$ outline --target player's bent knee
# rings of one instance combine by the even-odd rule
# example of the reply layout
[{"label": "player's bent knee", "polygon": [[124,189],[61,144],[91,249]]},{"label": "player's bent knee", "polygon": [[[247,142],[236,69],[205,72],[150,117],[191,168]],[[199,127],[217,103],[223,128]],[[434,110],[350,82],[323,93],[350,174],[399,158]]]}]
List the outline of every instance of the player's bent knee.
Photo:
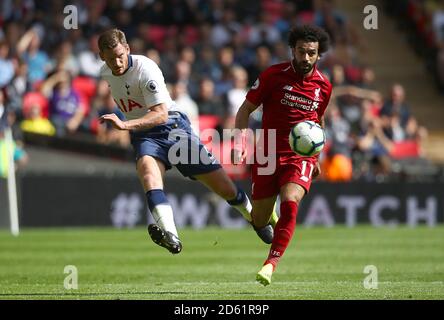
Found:
[{"label": "player's bent knee", "polygon": [[140,176],[143,186],[145,190],[146,191],[154,189],[162,189],[163,187],[162,179],[157,176],[157,175],[150,173],[145,173]]},{"label": "player's bent knee", "polygon": [[281,202],[287,201],[291,201],[295,202],[299,205],[306,192],[304,188],[302,186],[292,183],[283,187],[280,193]]}]

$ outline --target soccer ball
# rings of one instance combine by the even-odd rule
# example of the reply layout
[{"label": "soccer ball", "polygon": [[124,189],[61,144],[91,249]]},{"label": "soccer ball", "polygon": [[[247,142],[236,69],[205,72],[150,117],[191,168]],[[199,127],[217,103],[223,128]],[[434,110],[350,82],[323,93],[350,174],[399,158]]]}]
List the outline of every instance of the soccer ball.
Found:
[{"label": "soccer ball", "polygon": [[291,130],[289,136],[289,143],[292,150],[297,154],[303,156],[314,156],[320,153],[324,147],[326,138],[325,133],[322,127],[318,124],[312,121],[303,121],[296,124]]}]

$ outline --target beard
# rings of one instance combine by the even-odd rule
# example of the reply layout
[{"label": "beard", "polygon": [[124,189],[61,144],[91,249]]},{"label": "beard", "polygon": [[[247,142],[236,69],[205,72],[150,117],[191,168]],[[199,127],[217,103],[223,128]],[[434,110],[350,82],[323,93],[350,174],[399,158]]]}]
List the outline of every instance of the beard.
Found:
[{"label": "beard", "polygon": [[314,64],[306,63],[308,62],[297,62],[296,65],[297,70],[301,73],[305,75],[312,71]]}]

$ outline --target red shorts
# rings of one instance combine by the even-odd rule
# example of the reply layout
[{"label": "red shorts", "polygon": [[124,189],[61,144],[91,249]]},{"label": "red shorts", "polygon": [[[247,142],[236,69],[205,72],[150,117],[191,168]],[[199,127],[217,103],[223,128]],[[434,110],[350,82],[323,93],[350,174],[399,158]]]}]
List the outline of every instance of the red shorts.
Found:
[{"label": "red shorts", "polygon": [[315,157],[302,157],[292,153],[287,153],[276,156],[276,169],[272,175],[261,175],[257,170],[262,167],[267,167],[267,164],[261,165],[256,163],[252,165],[252,199],[257,200],[271,197],[275,195],[278,195],[282,186],[290,182],[295,183],[303,187],[307,193],[309,192],[312,180],[312,174],[316,166],[317,158]]}]

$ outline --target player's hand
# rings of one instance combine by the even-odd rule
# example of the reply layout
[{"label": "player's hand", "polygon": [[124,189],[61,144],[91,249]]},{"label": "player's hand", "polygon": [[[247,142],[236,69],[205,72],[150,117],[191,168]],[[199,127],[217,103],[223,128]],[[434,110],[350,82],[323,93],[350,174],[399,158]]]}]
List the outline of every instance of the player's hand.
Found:
[{"label": "player's hand", "polygon": [[127,130],[127,128],[124,122],[118,118],[116,114],[112,113],[113,114],[106,114],[100,117],[99,119],[100,123],[108,122],[112,124],[113,127],[119,130]]},{"label": "player's hand", "polygon": [[247,153],[246,149],[245,147],[244,150],[234,147],[231,151],[231,160],[234,165],[242,164],[245,159],[246,159]]},{"label": "player's hand", "polygon": [[319,176],[320,176],[321,172],[321,168],[319,162],[316,162],[316,164],[313,171],[312,178],[315,179]]}]

